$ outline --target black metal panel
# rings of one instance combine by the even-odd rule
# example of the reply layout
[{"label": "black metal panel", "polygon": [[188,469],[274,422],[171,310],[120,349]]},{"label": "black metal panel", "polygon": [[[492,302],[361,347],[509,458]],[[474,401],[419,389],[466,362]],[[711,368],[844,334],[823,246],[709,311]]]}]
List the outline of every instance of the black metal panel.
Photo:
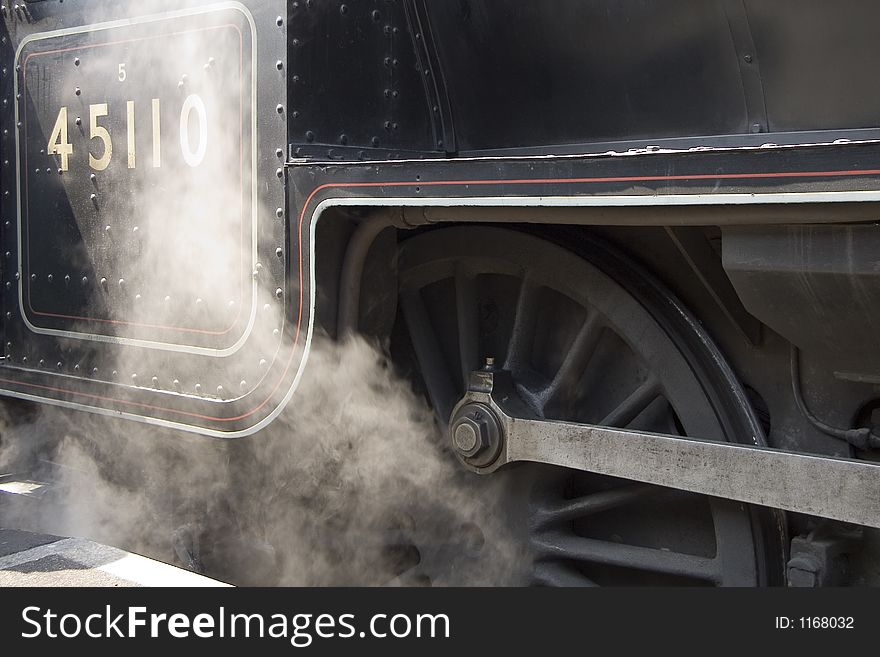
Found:
[{"label": "black metal panel", "polygon": [[440,126],[435,124],[422,79],[422,66],[417,55],[403,0],[350,0],[343,2],[331,0],[289,2],[290,102],[289,126],[294,156],[345,157],[373,157],[375,153],[393,151],[436,151]]},{"label": "black metal panel", "polygon": [[451,99],[460,151],[650,137],[725,134],[748,131],[748,117],[736,50],[722,1],[694,2],[689,0],[600,2],[553,0],[549,2],[511,2],[507,0],[462,0],[427,4]]},{"label": "black metal panel", "polygon": [[880,58],[880,41],[877,37],[877,29],[880,24],[880,4],[869,0],[837,0],[833,2],[818,0],[745,0],[760,65],[771,130],[782,131],[873,127],[880,125],[880,81],[875,73]]}]

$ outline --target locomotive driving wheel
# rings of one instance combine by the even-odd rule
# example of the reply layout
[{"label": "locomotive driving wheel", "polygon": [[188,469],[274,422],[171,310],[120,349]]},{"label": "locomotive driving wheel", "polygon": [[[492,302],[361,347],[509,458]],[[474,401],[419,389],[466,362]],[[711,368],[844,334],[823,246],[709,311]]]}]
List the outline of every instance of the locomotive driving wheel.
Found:
[{"label": "locomotive driving wheel", "polygon": [[[423,388],[442,425],[448,422],[452,408],[465,392],[468,374],[491,358],[499,368],[509,371],[519,395],[539,417],[730,441],[763,443],[763,431],[739,383],[703,329],[654,278],[604,244],[587,240],[577,245],[580,256],[556,244],[518,231],[485,227],[458,227],[421,233],[402,242],[399,255],[400,329],[407,337],[405,350],[417,365]],[[530,568],[520,581],[548,585],[769,585],[781,580],[784,533],[782,518],[771,510],[592,474],[536,464],[519,464],[507,474],[515,484],[509,503],[516,533],[528,547]]]}]

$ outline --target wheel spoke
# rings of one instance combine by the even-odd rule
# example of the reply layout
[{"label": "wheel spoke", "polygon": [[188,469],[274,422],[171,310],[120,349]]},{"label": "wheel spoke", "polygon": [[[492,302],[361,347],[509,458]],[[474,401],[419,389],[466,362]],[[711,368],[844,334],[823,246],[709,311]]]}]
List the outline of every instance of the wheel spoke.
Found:
[{"label": "wheel spoke", "polygon": [[600,426],[605,426],[621,428],[626,427],[660,395],[661,391],[659,381],[652,375],[644,382],[599,423]]},{"label": "wheel spoke", "polygon": [[561,394],[571,394],[578,381],[589,364],[604,329],[598,314],[591,311],[568,350],[552,382],[544,395],[545,406],[557,401]]},{"label": "wheel spoke", "polygon": [[553,558],[574,560],[620,567],[716,582],[720,579],[719,564],[715,559],[700,556],[624,544],[563,534],[554,534],[537,540],[533,543],[542,558]]},{"label": "wheel spoke", "polygon": [[546,562],[541,562],[535,565],[532,581],[533,585],[551,587],[593,587],[597,585],[594,582],[582,574],[574,567],[564,562],[556,561],[548,561]]},{"label": "wheel spoke", "polygon": [[461,371],[464,386],[467,386],[470,373],[479,366],[479,338],[478,307],[475,277],[458,265],[455,275],[456,303]]},{"label": "wheel spoke", "polygon": [[439,343],[420,294],[416,292],[401,294],[401,304],[404,317],[430,399],[440,422],[444,425],[449,421],[449,417],[458,395],[449,371],[442,357]]},{"label": "wheel spoke", "polygon": [[631,484],[608,490],[601,491],[571,500],[562,500],[555,503],[546,504],[536,510],[535,515],[535,528],[566,522],[600,513],[633,503],[650,496],[655,496],[670,490],[646,484]]},{"label": "wheel spoke", "polygon": [[533,342],[537,318],[537,307],[539,296],[539,288],[536,284],[533,277],[527,272],[523,278],[520,287],[516,304],[516,312],[506,359],[504,369],[514,372],[527,367],[527,357]]}]

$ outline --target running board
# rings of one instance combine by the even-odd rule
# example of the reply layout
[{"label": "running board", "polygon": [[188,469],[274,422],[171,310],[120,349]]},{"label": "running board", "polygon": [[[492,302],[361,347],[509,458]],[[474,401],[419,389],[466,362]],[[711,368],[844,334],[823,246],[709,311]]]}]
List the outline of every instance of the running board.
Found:
[{"label": "running board", "polygon": [[515,393],[506,372],[483,370],[472,373],[469,391],[453,411],[449,429],[455,451],[466,466],[476,473],[490,473],[511,462],[533,462],[549,464],[841,521],[880,528],[880,465],[856,460],[804,454],[754,446],[548,420],[536,419]]}]

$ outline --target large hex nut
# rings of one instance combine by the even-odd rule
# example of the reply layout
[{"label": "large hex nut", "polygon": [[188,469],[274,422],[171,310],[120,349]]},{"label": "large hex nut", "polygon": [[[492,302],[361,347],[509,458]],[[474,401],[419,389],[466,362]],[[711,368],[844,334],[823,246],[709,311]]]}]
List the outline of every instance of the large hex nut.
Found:
[{"label": "large hex nut", "polygon": [[484,467],[492,463],[498,456],[501,446],[501,433],[499,424],[492,410],[481,403],[471,403],[464,406],[457,412],[450,426],[450,434],[453,447],[458,455],[466,462],[476,467]]}]

